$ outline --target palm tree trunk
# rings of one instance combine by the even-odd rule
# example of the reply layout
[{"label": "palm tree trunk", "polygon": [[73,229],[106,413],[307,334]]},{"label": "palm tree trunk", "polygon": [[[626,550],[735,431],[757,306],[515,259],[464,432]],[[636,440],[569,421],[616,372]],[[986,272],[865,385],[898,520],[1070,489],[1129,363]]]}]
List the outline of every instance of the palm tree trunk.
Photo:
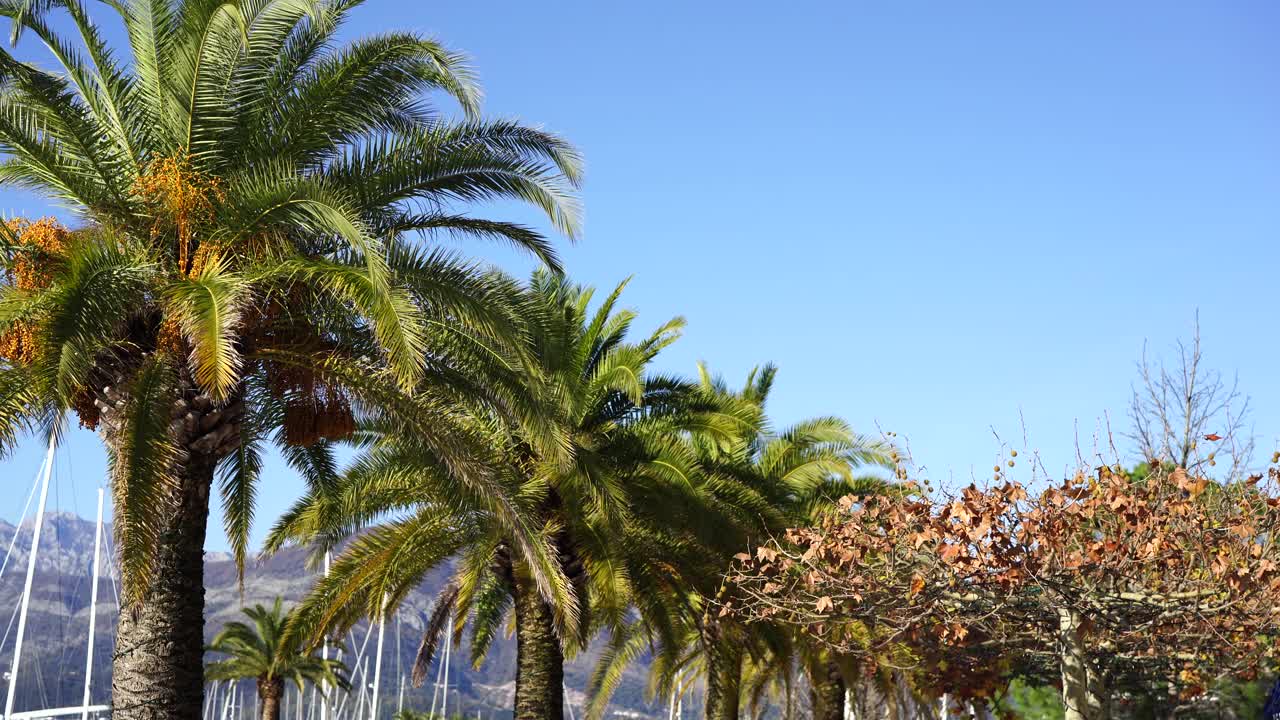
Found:
[{"label": "palm tree trunk", "polygon": [[280,720],[281,701],[284,691],[284,678],[274,677],[269,679],[260,677],[257,681],[257,687],[261,710],[260,720]]},{"label": "palm tree trunk", "polygon": [[723,636],[723,628],[719,620],[708,611],[704,616],[701,631],[701,641],[706,662],[706,683],[704,701],[704,720],[737,720],[739,715],[740,690],[743,655],[741,646]]},{"label": "palm tree trunk", "polygon": [[526,581],[518,581],[514,593],[514,601],[516,620],[517,656],[514,720],[563,720],[563,656],[561,646],[555,630],[552,610],[533,585]]},{"label": "palm tree trunk", "polygon": [[[204,610],[203,557],[211,489],[217,462],[234,449],[239,440],[239,422],[244,409],[240,403],[217,409],[189,383],[180,392],[172,410],[174,441],[180,452],[173,514],[165,521],[155,552],[152,579],[144,599],[133,607],[125,607],[120,614],[112,670],[112,712],[114,720],[200,720],[203,694]],[[109,425],[112,420],[105,412],[102,420]]]},{"label": "palm tree trunk", "polygon": [[203,687],[203,613],[204,609],[203,554],[214,463],[198,459],[185,465],[180,480],[181,503],[178,511],[165,526],[156,554],[153,581],[145,600],[132,608],[124,608],[120,615],[113,665],[112,690],[113,717],[119,720],[199,720]]},{"label": "palm tree trunk", "polygon": [[844,720],[845,706],[845,683],[838,664],[826,660],[810,670],[812,674],[810,679],[814,697],[813,720]]}]

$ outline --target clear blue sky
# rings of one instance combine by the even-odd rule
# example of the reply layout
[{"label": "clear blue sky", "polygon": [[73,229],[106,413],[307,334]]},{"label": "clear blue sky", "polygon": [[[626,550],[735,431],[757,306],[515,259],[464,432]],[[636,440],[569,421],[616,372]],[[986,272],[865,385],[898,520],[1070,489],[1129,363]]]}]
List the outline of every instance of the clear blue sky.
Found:
[{"label": "clear blue sky", "polygon": [[[1260,447],[1270,453],[1280,433],[1278,282],[1280,271],[1280,47],[1274,42],[1280,7],[1271,2],[873,3],[408,3],[373,0],[355,13],[352,35],[393,27],[425,30],[472,55],[487,91],[487,112],[543,125],[576,141],[588,160],[586,237],[564,253],[570,272],[581,281],[606,286],[634,273],[627,299],[650,324],[680,313],[690,321],[686,337],[665,355],[666,368],[691,373],[698,358],[736,379],[764,360],[782,366],[773,411],[782,422],[814,414],[841,414],[869,432],[878,425],[909,437],[913,452],[935,478],[985,476],[997,450],[991,428],[1015,440],[1024,417],[1031,441],[1055,473],[1074,461],[1076,424],[1086,445],[1105,412],[1119,430],[1143,340],[1162,350],[1188,331],[1199,308],[1209,364],[1239,377],[1255,404]],[[103,460],[94,438],[83,434],[69,447],[76,487],[60,486],[60,506],[89,515]],[[39,455],[30,447],[5,465],[10,491],[0,498],[0,517],[16,517]],[[264,485],[258,535],[299,489],[299,482],[277,467]],[[520,274],[530,263],[486,247],[477,251]],[[0,192],[0,208],[32,209],[29,199]],[[216,530],[209,547],[226,547]]]}]

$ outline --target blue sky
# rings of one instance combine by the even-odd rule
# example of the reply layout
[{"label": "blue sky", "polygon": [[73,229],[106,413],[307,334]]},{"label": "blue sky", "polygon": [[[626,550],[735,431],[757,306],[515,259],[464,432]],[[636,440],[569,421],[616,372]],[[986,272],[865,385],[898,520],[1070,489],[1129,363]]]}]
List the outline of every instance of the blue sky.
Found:
[{"label": "blue sky", "polygon": [[[1024,450],[1038,449],[1054,473],[1074,463],[1077,431],[1087,452],[1102,418],[1124,430],[1124,409],[1144,340],[1160,351],[1189,333],[1198,308],[1208,364],[1238,377],[1253,400],[1260,448],[1270,453],[1280,435],[1280,384],[1274,378],[1280,347],[1275,281],[1280,268],[1280,51],[1273,40],[1280,7],[1268,2],[880,3],[406,3],[372,0],[354,14],[351,36],[394,27],[426,31],[471,55],[486,89],[486,112],[542,125],[572,138],[587,156],[586,234],[563,254],[575,279],[604,286],[635,275],[626,297],[649,324],[683,314],[689,331],[663,358],[664,369],[691,373],[698,358],[734,379],[765,360],[782,366],[772,411],[781,423],[816,414],[842,414],[863,430],[897,430],[934,479],[985,477],[998,448],[992,430]],[[82,433],[63,454],[57,504],[90,516],[103,463],[95,438]],[[0,499],[0,517],[16,518],[40,455],[29,446],[4,465],[10,488]],[[274,467],[264,487],[257,536],[298,491],[298,481]],[[474,252],[522,275],[529,261],[478,245]],[[0,191],[0,207],[39,212],[30,198]],[[529,213],[502,206],[490,213],[531,220]],[[226,547],[214,529],[209,548]]]}]

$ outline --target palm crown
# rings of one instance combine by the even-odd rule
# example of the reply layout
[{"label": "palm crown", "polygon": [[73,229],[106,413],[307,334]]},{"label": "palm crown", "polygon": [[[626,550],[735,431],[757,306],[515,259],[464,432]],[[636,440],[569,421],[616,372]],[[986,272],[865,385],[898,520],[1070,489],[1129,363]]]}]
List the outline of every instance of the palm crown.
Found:
[{"label": "palm crown", "polygon": [[[696,509],[688,516],[672,516],[670,527],[677,537],[668,539],[661,556],[677,559],[662,592],[635,597],[638,612],[622,630],[614,633],[593,674],[589,717],[602,717],[628,663],[650,654],[653,689],[662,693],[687,686],[689,674],[705,674],[710,718],[735,716],[745,655],[763,658],[760,667],[777,672],[789,666],[795,648],[786,631],[758,625],[749,636],[720,626],[714,600],[733,555],[833,508],[837,498],[852,494],[875,494],[895,491],[881,473],[865,473],[867,467],[884,471],[893,466],[893,448],[886,443],[854,432],[845,420],[830,416],[803,420],[778,431],[772,427],[766,405],[776,377],[776,368],[769,365],[753,370],[742,387],[735,389],[700,365],[698,390],[718,409],[717,416],[730,421],[731,433],[714,427],[667,435],[659,466],[688,479],[693,490],[681,497],[681,504]],[[772,673],[756,673],[753,693],[762,692]]]},{"label": "palm crown", "polygon": [[[539,416],[551,429],[485,412],[473,414],[473,423],[488,436],[511,493],[518,495],[526,522],[543,531],[558,582],[550,604],[532,583],[539,562],[514,543],[511,525],[492,513],[458,506],[446,468],[423,452],[417,441],[396,432],[378,432],[338,485],[310,494],[284,516],[268,543],[268,548],[287,542],[340,537],[390,513],[397,518],[366,531],[353,540],[302,607],[296,631],[314,640],[327,628],[349,624],[363,613],[381,614],[384,595],[394,602],[449,557],[457,557],[453,579],[433,611],[416,669],[420,679],[451,613],[459,630],[471,619],[473,660],[480,661],[508,614],[514,610],[521,646],[517,711],[530,684],[528,668],[541,662],[550,677],[559,672],[561,652],[581,649],[599,627],[619,627],[632,595],[628,583],[659,572],[626,552],[625,536],[643,537],[641,529],[660,522],[656,518],[679,504],[660,488],[672,479],[651,469],[660,436],[703,419],[707,409],[688,401],[698,395],[692,385],[653,373],[649,367],[658,352],[675,339],[682,322],[674,319],[638,341],[627,339],[635,314],[618,306],[622,285],[592,310],[593,291],[540,271],[533,276],[528,289],[530,368],[519,374]],[[550,682],[543,711],[557,715],[559,683]],[[529,649],[540,642],[541,656]]]},{"label": "palm crown", "polygon": [[[569,191],[579,178],[577,155],[559,138],[509,122],[446,121],[432,112],[422,93],[441,89],[473,116],[479,96],[463,59],[427,38],[389,32],[335,47],[334,34],[356,1],[136,0],[116,5],[128,32],[132,63],[122,63],[105,43],[79,0],[6,0],[0,12],[13,19],[15,36],[34,33],[53,51],[63,73],[41,70],[0,51],[0,149],[9,158],[0,168],[0,181],[37,190],[77,211],[90,225],[72,233],[51,222],[10,223],[3,248],[11,281],[0,300],[0,329],[5,359],[3,432],[11,442],[23,426],[75,409],[90,428],[108,413],[126,569],[143,580],[155,523],[134,513],[158,507],[170,454],[155,437],[167,429],[175,386],[190,386],[201,403],[253,418],[248,428],[298,446],[348,433],[354,391],[318,366],[346,359],[411,385],[427,368],[432,312],[466,320],[481,310],[458,303],[476,272],[447,254],[407,246],[404,233],[441,231],[506,239],[554,263],[552,247],[530,227],[467,217],[451,209],[459,202],[504,197],[534,202],[566,233],[576,231],[576,206]],[[258,440],[227,429],[196,447],[220,457],[249,441],[224,485],[233,547],[244,556]],[[48,15],[57,10],[68,15],[84,48],[53,32]]]},{"label": "palm crown", "polygon": [[[443,233],[511,242],[555,266],[551,242],[529,226],[465,215],[468,202],[508,199],[534,205],[565,235],[577,232],[578,156],[559,137],[512,122],[479,119],[478,93],[464,58],[421,35],[391,32],[339,43],[336,33],[359,0],[123,0],[100,5],[117,14],[127,33],[127,58],[108,45],[80,0],[0,0],[0,15],[12,19],[14,41],[33,36],[52,52],[57,71],[26,64],[0,49],[0,183],[33,190],[75,212],[79,227],[70,231],[52,220],[11,223],[0,232],[0,252],[7,281],[0,293],[0,439],[7,448],[31,427],[58,428],[69,410],[103,435],[110,456],[117,534],[127,598],[139,610],[121,621],[121,642],[151,648],[117,657],[115,707],[122,717],[187,708],[198,687],[202,572],[199,559],[216,471],[232,548],[243,564],[264,447],[275,442],[314,485],[333,477],[326,444],[352,433],[362,413],[404,411],[404,424],[443,456],[475,494],[501,506],[500,489],[474,462],[470,437],[452,421],[451,400],[469,386],[449,381],[467,376],[478,356],[460,337],[520,334],[502,283],[453,255],[414,241],[417,236]],[[130,660],[151,651],[181,655],[167,673],[136,680],[148,665]],[[439,114],[427,100],[433,91],[452,97],[463,111],[458,121]],[[406,401],[397,391],[424,386],[450,388],[447,395]]]}]

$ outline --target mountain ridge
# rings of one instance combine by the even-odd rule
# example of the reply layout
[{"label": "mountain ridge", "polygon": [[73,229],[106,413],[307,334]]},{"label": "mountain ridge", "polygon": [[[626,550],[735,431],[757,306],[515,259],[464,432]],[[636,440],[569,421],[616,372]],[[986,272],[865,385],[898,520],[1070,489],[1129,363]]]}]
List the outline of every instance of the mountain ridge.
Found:
[{"label": "mountain ridge", "polygon": [[[15,711],[80,705],[83,688],[95,523],[70,512],[48,512],[44,518],[15,703]],[[231,555],[210,550],[205,553],[205,633],[207,642],[228,621],[242,619],[241,607],[271,603],[277,595],[291,605],[301,599],[317,576],[307,568],[305,549],[291,548],[246,564],[243,587]],[[515,641],[510,637],[499,637],[479,669],[469,666],[469,646],[463,639],[450,664],[450,699],[469,717],[480,714],[493,718],[509,716],[514,685]],[[441,567],[433,572],[407,597],[386,629],[379,718],[390,718],[398,703],[400,668],[406,673],[412,666],[426,614],[449,569]],[[0,622],[8,624],[0,640],[0,667],[7,676],[12,660],[15,621],[30,545],[32,519],[25,520],[19,527],[0,519],[0,552],[13,548],[0,572]],[[118,586],[113,563],[103,562],[98,597],[91,703],[107,703],[110,691],[110,670],[117,611]],[[610,708],[627,717],[657,717],[666,711],[658,704],[643,701],[644,667],[630,669]],[[590,671],[598,653],[594,649],[566,664],[566,695],[581,718]],[[431,683],[414,690],[405,682],[405,707],[425,711],[430,703]],[[363,643],[369,627],[363,622],[353,630],[346,644]],[[104,525],[103,560],[111,546],[110,525]],[[368,645],[371,656],[376,638]],[[241,692],[253,692],[247,683]]]}]

